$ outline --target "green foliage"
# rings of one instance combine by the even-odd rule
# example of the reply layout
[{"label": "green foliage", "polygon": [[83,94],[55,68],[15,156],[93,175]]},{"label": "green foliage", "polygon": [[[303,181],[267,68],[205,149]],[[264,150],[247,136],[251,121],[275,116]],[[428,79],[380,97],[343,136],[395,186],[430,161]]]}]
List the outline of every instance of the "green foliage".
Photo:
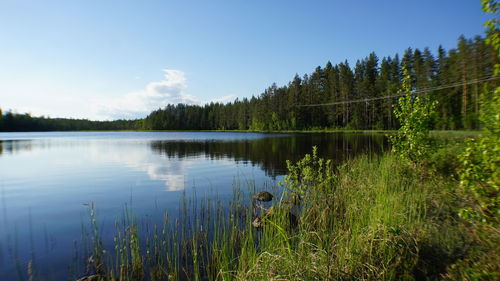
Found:
[{"label": "green foliage", "polygon": [[398,131],[390,137],[393,147],[393,151],[402,157],[413,162],[420,162],[428,155],[429,149],[429,135],[431,116],[435,107],[435,103],[425,101],[420,97],[411,95],[411,77],[407,68],[404,68],[402,86],[401,92],[405,95],[398,100],[398,106],[394,110],[394,114],[399,121],[401,125]]},{"label": "green foliage", "polygon": [[[500,31],[499,33],[500,22],[498,18],[494,18],[485,22],[484,26],[489,30],[489,34],[485,40],[485,42],[493,47],[497,55],[499,54],[500,50]],[[500,3],[496,0],[481,0],[482,6],[484,12],[493,14],[498,16],[498,13],[500,9]],[[500,66],[497,62],[494,68],[494,74],[496,75],[500,74]]]},{"label": "green foliage", "polygon": [[270,130],[280,130],[282,129],[281,126],[278,114],[275,112],[273,112],[271,116],[271,123],[269,125]]},{"label": "green foliage", "polygon": [[293,192],[304,196],[311,188],[318,189],[331,188],[334,178],[333,169],[331,161],[318,157],[317,147],[313,147],[312,156],[311,154],[307,154],[295,164],[288,160],[286,161],[287,165],[288,173],[285,177],[282,185]]},{"label": "green foliage", "polygon": [[[465,150],[459,157],[462,163],[462,166],[459,172],[460,181],[461,185],[471,201],[469,205],[460,210],[459,215],[465,218],[491,224],[497,225],[500,212],[500,132],[500,87],[496,87],[493,91],[489,91],[486,87],[483,96],[481,111],[481,119],[483,127],[483,131],[477,140],[470,139]],[[491,30],[486,41],[497,51],[497,55],[500,59],[500,40],[498,36],[498,20],[491,20],[485,24]],[[497,13],[500,7],[498,1],[488,0],[482,0],[483,10],[488,13]],[[500,64],[495,65],[495,73],[500,73]]]},{"label": "green foliage", "polygon": [[265,126],[263,122],[259,122],[256,118],[253,118],[249,128],[249,130],[254,131],[263,131],[265,130]]},{"label": "green foliage", "polygon": [[462,163],[462,166],[459,173],[460,183],[472,201],[471,205],[464,208],[460,211],[460,215],[465,218],[490,223],[498,223],[498,217],[500,214],[500,199],[499,195],[500,181],[500,139],[496,136],[481,136],[478,140],[470,139],[465,150],[459,157]]},{"label": "green foliage", "polygon": [[8,111],[3,115],[0,114],[0,131],[14,132],[23,131],[64,131],[87,130],[135,130],[142,127],[142,120],[126,120],[104,121],[94,121],[83,119],[75,119],[40,117],[34,117],[29,114],[19,114]]},{"label": "green foliage", "polygon": [[464,147],[463,139],[458,140],[454,141],[449,141],[452,143],[441,144],[442,140],[434,138],[433,137],[434,144],[432,145],[436,147],[423,162],[424,166],[429,167],[434,171],[444,176],[452,178],[456,178],[457,172],[461,164],[457,156],[463,151]]}]

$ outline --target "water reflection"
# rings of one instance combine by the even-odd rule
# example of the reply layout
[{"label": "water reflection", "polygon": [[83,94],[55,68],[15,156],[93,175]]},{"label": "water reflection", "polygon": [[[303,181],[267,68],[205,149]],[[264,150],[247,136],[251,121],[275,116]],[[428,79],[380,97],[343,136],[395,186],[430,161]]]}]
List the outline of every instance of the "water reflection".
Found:
[{"label": "water reflection", "polygon": [[80,140],[82,139],[64,140],[44,139],[0,140],[0,156],[32,151],[37,150],[45,150],[55,146],[59,149],[66,147],[70,149],[86,147],[92,160],[98,162],[113,162],[146,173],[150,179],[164,182],[167,191],[177,191],[185,189],[187,175],[189,168],[198,164],[201,159],[216,161],[229,160],[226,164],[239,163],[255,165],[260,167],[267,176],[274,177],[286,174],[286,160],[297,161],[306,153],[310,153],[312,146],[317,146],[320,156],[333,160],[334,164],[342,163],[347,159],[362,154],[377,154],[388,148],[387,140],[383,135],[335,133],[337,134],[301,134],[254,138],[202,139],[172,139],[164,140],[146,139],[142,140],[132,139],[119,140],[100,139]]},{"label": "water reflection", "polygon": [[348,134],[301,134],[291,135],[212,133],[179,133],[111,132],[99,133],[88,132],[84,133],[48,133],[36,135],[0,135],[0,220],[0,280],[14,280],[20,267],[24,277],[28,261],[33,260],[32,253],[37,253],[41,280],[66,280],[68,275],[65,271],[72,256],[72,243],[81,236],[81,224],[87,213],[87,208],[82,203],[95,202],[103,222],[103,233],[107,226],[112,230],[114,219],[122,214],[124,203],[133,202],[134,212],[138,217],[160,213],[165,209],[172,215],[177,211],[184,191],[191,192],[190,187],[195,186],[199,195],[214,192],[222,198],[231,198],[235,176],[244,175],[244,179],[253,180],[256,187],[273,186],[286,172],[286,160],[296,161],[311,151],[311,146],[317,146],[321,156],[334,160],[336,164],[362,153],[376,154],[387,148],[387,142],[383,135]]},{"label": "water reflection", "polygon": [[24,151],[31,151],[33,147],[32,148],[33,143],[32,140],[0,140],[0,156],[3,154],[11,154]]},{"label": "water reflection", "polygon": [[178,157],[167,158],[151,149],[148,142],[145,143],[129,142],[122,143],[118,145],[115,143],[101,143],[90,145],[90,156],[93,161],[100,162],[111,162],[123,165],[134,170],[144,172],[150,179],[164,182],[166,191],[179,191],[185,189],[186,181],[186,177],[189,173],[189,168],[195,165],[198,159],[193,158],[187,158],[181,159]]},{"label": "water reflection", "polygon": [[212,160],[231,159],[237,162],[249,163],[260,166],[266,173],[266,175],[273,177],[286,174],[286,160],[297,161],[307,153],[311,153],[312,146],[317,146],[321,156],[333,160],[334,164],[339,164],[350,158],[355,157],[360,154],[377,154],[389,147],[386,138],[382,135],[354,134],[342,134],[304,134],[292,135],[276,138],[266,138],[247,140],[219,141],[210,140],[200,141],[151,141],[152,150],[171,159],[187,159],[195,157],[205,157]]}]

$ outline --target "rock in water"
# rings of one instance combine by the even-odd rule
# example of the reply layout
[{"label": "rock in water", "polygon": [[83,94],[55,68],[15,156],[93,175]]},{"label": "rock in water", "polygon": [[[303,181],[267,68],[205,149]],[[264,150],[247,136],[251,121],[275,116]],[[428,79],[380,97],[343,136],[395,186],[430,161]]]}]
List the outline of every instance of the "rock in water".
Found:
[{"label": "rock in water", "polygon": [[261,191],[252,197],[252,199],[257,201],[268,202],[272,200],[274,196],[270,193],[266,191]]}]

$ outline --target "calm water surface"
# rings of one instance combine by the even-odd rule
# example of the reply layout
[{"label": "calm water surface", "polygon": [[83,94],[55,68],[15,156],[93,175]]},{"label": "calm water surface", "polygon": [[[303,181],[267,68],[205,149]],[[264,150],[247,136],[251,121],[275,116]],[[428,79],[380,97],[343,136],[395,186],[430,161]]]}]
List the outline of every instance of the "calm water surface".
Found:
[{"label": "calm water surface", "polygon": [[89,202],[95,203],[100,225],[105,229],[121,216],[125,205],[130,206],[137,217],[160,216],[165,210],[174,216],[178,213],[181,198],[192,196],[196,191],[197,197],[213,196],[225,201],[231,199],[234,185],[253,185],[257,190],[274,188],[286,171],[286,159],[298,160],[306,153],[310,153],[313,145],[317,146],[321,156],[331,159],[338,164],[360,153],[378,153],[388,148],[384,135],[350,134],[283,134],[184,132],[52,132],[48,133],[0,133],[0,280],[27,280],[28,261],[36,265],[39,277],[44,280],[67,280],[69,267],[75,254],[75,247],[81,239],[82,225],[88,220]]}]

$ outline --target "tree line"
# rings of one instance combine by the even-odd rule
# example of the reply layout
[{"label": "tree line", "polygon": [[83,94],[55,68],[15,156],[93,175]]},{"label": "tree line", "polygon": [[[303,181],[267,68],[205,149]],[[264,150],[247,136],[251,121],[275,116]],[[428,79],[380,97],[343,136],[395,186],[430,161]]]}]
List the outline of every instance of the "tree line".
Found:
[{"label": "tree line", "polygon": [[[211,103],[203,105],[172,104],[154,111],[145,118],[138,120],[96,121],[65,119],[34,118],[25,114],[0,114],[0,131],[43,130],[115,130],[119,129],[170,130],[295,130],[326,128],[353,129],[396,129],[400,126],[393,114],[393,108],[397,103],[397,97],[389,97],[398,94],[402,80],[402,69],[407,68],[411,76],[411,89],[420,93],[429,101],[437,101],[437,113],[432,119],[433,129],[480,129],[479,114],[482,99],[487,98],[486,92],[497,84],[496,80],[483,81],[483,78],[492,77],[494,64],[499,63],[497,55],[491,46],[487,45],[480,35],[469,40],[462,36],[458,40],[457,47],[449,50],[439,46],[435,55],[428,48],[418,49],[407,48],[402,54],[380,58],[373,52],[363,59],[358,60],[353,67],[346,61],[334,65],[329,61],[324,67],[318,66],[312,74],[297,75],[286,85],[279,87],[274,83],[258,96],[240,99],[227,103]],[[469,83],[479,79],[481,83]]]},{"label": "tree line", "polygon": [[[393,108],[397,103],[397,97],[383,98],[397,94],[401,86],[403,66],[409,70],[411,77],[412,89],[423,93],[427,98],[438,102],[437,114],[433,118],[433,128],[438,129],[479,129],[479,110],[484,88],[491,88],[497,83],[493,80],[469,84],[470,81],[492,76],[494,65],[498,60],[492,48],[485,43],[480,35],[468,40],[461,35],[456,48],[447,51],[440,45],[435,56],[428,48],[422,50],[409,48],[401,55],[379,59],[375,52],[360,60],[352,67],[345,61],[335,65],[329,62],[323,67],[318,66],[313,73],[302,76],[296,75],[286,86],[278,87],[275,83],[269,87],[258,97],[245,98],[224,104],[212,103],[203,106],[182,104],[170,105],[152,112],[143,122],[143,129],[166,130],[190,129],[291,130],[323,128],[362,129],[396,129],[399,125],[393,115]],[[365,102],[341,103],[350,100],[366,100]],[[451,85],[456,86],[440,89],[436,86]],[[306,105],[324,104],[320,106],[308,106]]]},{"label": "tree line", "polygon": [[53,118],[39,117],[34,117],[29,114],[18,114],[10,111],[3,113],[0,108],[0,131],[9,132],[34,131],[70,131],[93,130],[124,130],[141,129],[140,120],[126,120],[104,121],[92,121],[84,119]]}]

